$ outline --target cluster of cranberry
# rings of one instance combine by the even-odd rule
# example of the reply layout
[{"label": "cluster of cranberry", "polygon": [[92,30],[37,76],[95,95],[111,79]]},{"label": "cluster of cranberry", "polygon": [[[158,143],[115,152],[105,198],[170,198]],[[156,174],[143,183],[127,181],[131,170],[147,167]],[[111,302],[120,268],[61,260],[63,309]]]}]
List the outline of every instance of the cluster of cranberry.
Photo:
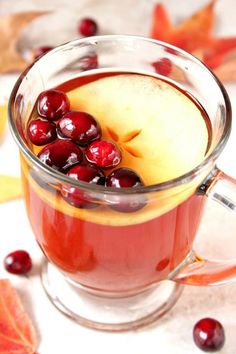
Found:
[{"label": "cluster of cranberry", "polygon": [[[53,89],[42,92],[39,96],[37,102],[37,114],[40,116],[30,121],[27,128],[28,139],[35,145],[44,147],[38,154],[38,158],[45,164],[73,179],[98,185],[115,188],[131,188],[144,185],[138,174],[129,168],[122,167],[114,169],[121,161],[122,157],[121,152],[115,143],[102,139],[102,130],[100,125],[93,116],[86,112],[70,110],[70,103],[66,94],[58,90]],[[64,186],[61,190],[62,196],[71,204],[77,207],[88,208],[96,206],[96,203],[92,203],[89,197],[87,196],[77,188]],[[130,212],[135,211],[143,207],[144,203],[121,202],[116,200],[111,206],[115,210],[126,212]],[[106,175],[104,170],[112,169],[111,172]]]}]

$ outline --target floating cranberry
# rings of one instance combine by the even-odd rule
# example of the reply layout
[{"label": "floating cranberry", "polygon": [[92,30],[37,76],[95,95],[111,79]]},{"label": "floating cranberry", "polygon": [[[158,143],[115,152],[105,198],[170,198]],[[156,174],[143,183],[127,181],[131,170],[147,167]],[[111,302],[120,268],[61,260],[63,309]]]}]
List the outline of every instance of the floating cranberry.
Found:
[{"label": "floating cranberry", "polygon": [[31,142],[35,145],[40,146],[45,145],[51,142],[56,139],[57,135],[57,133],[56,124],[50,121],[42,119],[35,119],[30,122],[27,129],[28,136]]},{"label": "floating cranberry", "polygon": [[33,51],[33,56],[34,60],[37,59],[48,52],[54,48],[55,47],[49,46],[41,46],[43,47],[34,48]]},{"label": "floating cranberry", "polygon": [[6,270],[10,273],[19,275],[28,273],[31,270],[32,266],[32,261],[30,256],[29,253],[23,250],[17,250],[7,255],[4,260],[4,266]]},{"label": "floating cranberry", "polygon": [[39,152],[38,157],[43,163],[61,172],[65,172],[71,167],[82,162],[83,158],[83,154],[80,148],[74,143],[68,140],[62,140],[58,139],[53,142],[47,145]]},{"label": "floating cranberry", "polygon": [[170,60],[171,59],[166,58],[162,58],[157,61],[152,63],[152,65],[157,73],[164,76],[169,76],[171,72],[172,68],[172,64]]},{"label": "floating cranberry", "polygon": [[79,33],[84,36],[92,36],[96,34],[98,29],[97,23],[92,19],[90,18],[85,18],[80,21],[78,29]]},{"label": "floating cranberry", "polygon": [[193,330],[193,338],[195,343],[198,347],[204,351],[208,352],[212,352],[220,350],[223,346],[225,341],[225,335],[224,330],[222,324],[218,321],[212,318],[203,318],[196,323]]},{"label": "floating cranberry", "polygon": [[90,144],[87,148],[85,152],[86,157],[89,162],[94,164],[101,168],[105,168],[104,169],[113,167],[117,166],[120,162],[122,157],[120,151],[117,146],[113,143],[109,141],[103,140],[99,140],[101,141],[96,141]]},{"label": "floating cranberry", "polygon": [[[91,184],[100,185],[105,185],[105,176],[102,170],[94,165],[88,164],[83,164],[72,167],[66,174],[71,178],[80,181],[86,182]],[[82,208],[90,208],[98,206],[93,200],[92,202],[91,194],[81,189],[77,188],[73,186],[63,186],[61,192],[63,196],[71,205]]]},{"label": "floating cranberry", "polygon": [[81,146],[86,146],[95,140],[99,139],[101,136],[101,129],[100,124],[96,121],[94,117],[89,114],[85,112],[76,111],[72,111],[67,113],[59,120],[58,125],[60,131],[62,135],[72,140]]},{"label": "floating cranberry", "polygon": [[107,176],[106,181],[106,186],[116,188],[130,188],[134,187],[143,186],[143,183],[141,179],[138,175],[137,173],[132,170],[131,169],[122,167],[115,170],[109,175]]},{"label": "floating cranberry", "polygon": [[[106,186],[114,188],[130,188],[139,187],[144,185],[141,179],[136,172],[128,168],[123,167],[115,170],[109,174],[106,178]],[[144,197],[136,195],[128,196],[123,195],[121,196],[116,196],[110,199],[111,203],[110,207],[115,210],[122,212],[133,212],[138,210],[145,206],[145,202]]]},{"label": "floating cranberry", "polygon": [[37,104],[38,114],[43,117],[52,120],[57,120],[63,116],[61,115],[63,115],[68,112],[70,107],[70,103],[68,98],[64,92],[57,90],[55,90],[51,89],[53,90],[48,90],[43,92],[39,95]]},{"label": "floating cranberry", "polygon": [[80,181],[82,181],[99,185],[105,185],[105,176],[103,171],[96,166],[95,165],[83,163],[83,164],[72,167],[67,173],[68,176],[73,179]]}]

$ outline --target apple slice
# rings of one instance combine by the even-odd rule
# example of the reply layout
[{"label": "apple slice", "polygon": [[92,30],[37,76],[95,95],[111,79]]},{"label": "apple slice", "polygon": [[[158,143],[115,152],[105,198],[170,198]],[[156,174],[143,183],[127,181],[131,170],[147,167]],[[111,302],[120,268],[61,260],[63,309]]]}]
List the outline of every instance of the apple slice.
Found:
[{"label": "apple slice", "polygon": [[121,74],[113,76],[104,77],[72,90],[68,94],[72,109],[85,111],[93,115],[101,123],[104,139],[115,140],[122,152],[122,161],[120,165],[134,169],[142,178],[147,185],[163,182],[180,176],[191,170],[201,162],[206,153],[208,142],[208,130],[201,111],[191,99],[172,85],[156,78],[137,74]]}]

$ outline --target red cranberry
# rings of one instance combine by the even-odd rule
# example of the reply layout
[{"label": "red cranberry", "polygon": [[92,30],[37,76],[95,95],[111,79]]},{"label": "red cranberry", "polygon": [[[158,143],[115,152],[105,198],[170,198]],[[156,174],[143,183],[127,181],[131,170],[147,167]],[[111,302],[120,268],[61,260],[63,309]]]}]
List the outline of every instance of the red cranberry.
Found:
[{"label": "red cranberry", "polygon": [[63,115],[68,112],[70,107],[70,103],[68,98],[64,92],[57,90],[55,90],[51,89],[53,90],[48,90],[43,92],[39,95],[37,104],[38,112],[39,115],[45,118],[53,120],[57,120],[63,116],[61,115]]},{"label": "red cranberry", "polygon": [[58,125],[59,129],[63,136],[69,138],[75,142],[79,145],[83,146],[87,146],[89,144],[93,141],[99,139],[101,136],[101,128],[98,122],[94,118],[94,117],[89,114],[85,112],[76,111],[72,111],[67,113],[59,120]]},{"label": "red cranberry", "polygon": [[25,274],[29,272],[31,270],[32,266],[32,261],[30,256],[29,253],[23,250],[17,250],[7,255],[4,260],[4,266],[6,270],[10,273],[15,274]]},{"label": "red cranberry", "polygon": [[35,119],[30,122],[27,130],[28,136],[30,140],[34,145],[41,146],[49,143],[56,139],[57,135],[57,131],[55,123],[52,122],[47,120],[39,119]]},{"label": "red cranberry", "polygon": [[225,341],[225,335],[223,327],[220,322],[212,318],[203,318],[196,323],[193,330],[193,335],[194,341],[197,346],[204,351],[208,352],[212,352],[220,350],[223,346]]},{"label": "red cranberry", "polygon": [[103,171],[96,166],[95,165],[83,163],[83,164],[72,167],[67,173],[68,176],[73,179],[80,181],[82,181],[99,185],[105,185],[105,176]]},{"label": "red cranberry", "polygon": [[55,47],[49,46],[44,46],[36,48],[33,51],[33,56],[34,60],[37,59],[48,52],[54,48]]},{"label": "red cranberry", "polygon": [[120,188],[129,188],[141,186],[143,185],[143,183],[137,173],[132,170],[131,169],[122,167],[113,171],[110,175],[107,176],[106,181],[106,185],[107,187]]},{"label": "red cranberry", "polygon": [[81,20],[79,24],[79,28],[78,29],[80,34],[84,36],[92,36],[96,34],[98,29],[97,23],[92,19],[90,18],[85,18]]},{"label": "red cranberry", "polygon": [[113,143],[105,140],[99,140],[101,141],[96,141],[90,144],[87,148],[85,152],[86,157],[89,162],[94,164],[101,168],[108,168],[117,166],[120,162],[122,157],[121,158],[121,153],[117,146]]},{"label": "red cranberry", "polygon": [[[114,188],[132,188],[142,186],[144,185],[141,179],[136,172],[128,168],[123,167],[115,170],[110,173],[106,178],[106,186]],[[138,210],[145,206],[145,202],[144,197],[139,197],[135,195],[126,198],[124,194],[123,196],[118,196],[111,199],[111,203],[110,207],[115,210],[122,212],[133,212]]]},{"label": "red cranberry", "polygon": [[[105,185],[105,176],[102,170],[95,166],[90,164],[83,164],[72,167],[66,174],[73,179],[97,185]],[[82,208],[90,208],[98,206],[92,199],[88,192],[84,191],[81,189],[71,186],[63,186],[61,192],[64,198],[72,205]]]},{"label": "red cranberry", "polygon": [[152,65],[155,69],[156,73],[157,73],[164,76],[169,76],[171,72],[172,68],[172,64],[170,60],[167,58],[161,58],[161,59],[157,61],[152,63]]},{"label": "red cranberry", "polygon": [[58,139],[53,142],[47,145],[39,152],[38,156],[41,161],[45,164],[61,172],[65,172],[71,167],[82,162],[83,158],[83,154],[80,148],[74,143],[68,140],[62,140]]}]

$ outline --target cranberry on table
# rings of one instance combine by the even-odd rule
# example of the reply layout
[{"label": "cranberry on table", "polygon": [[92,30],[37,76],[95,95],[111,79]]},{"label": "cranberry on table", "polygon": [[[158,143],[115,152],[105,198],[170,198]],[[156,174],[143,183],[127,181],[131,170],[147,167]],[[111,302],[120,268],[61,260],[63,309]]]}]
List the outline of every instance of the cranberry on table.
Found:
[{"label": "cranberry on table", "polygon": [[86,146],[95,140],[100,139],[101,137],[101,129],[100,124],[96,121],[94,117],[89,114],[85,112],[75,111],[70,111],[63,116],[58,122],[58,127],[62,135],[63,136],[69,138],[81,146]]},{"label": "cranberry on table", "polygon": [[118,147],[113,143],[109,141],[105,140],[101,140],[93,142],[89,145],[85,151],[85,155],[87,160],[91,163],[101,168],[111,168],[116,166],[120,163],[122,158],[121,153]]},{"label": "cranberry on table", "polygon": [[[105,185],[105,176],[102,170],[94,165],[83,163],[83,164],[72,167],[67,173],[68,176],[74,180],[86,182],[90,184],[99,185]],[[62,195],[66,201],[68,201],[71,205],[82,208],[90,208],[98,206],[94,201],[91,200],[91,195],[88,195],[88,192],[73,186],[63,186],[61,190]]]},{"label": "cranberry on table", "polygon": [[193,338],[195,343],[198,347],[204,351],[209,352],[214,352],[219,350],[223,347],[225,340],[225,336],[224,329],[221,323],[215,319],[211,318],[203,318],[196,323],[193,330]]},{"label": "cranberry on table", "polygon": [[31,142],[35,145],[40,146],[45,145],[51,142],[56,139],[57,135],[57,133],[56,124],[50,121],[43,119],[37,119],[30,121],[30,122],[27,129],[28,136]]},{"label": "cranberry on table", "polygon": [[[106,178],[106,186],[108,187],[120,189],[118,188],[131,188],[140,187],[144,185],[140,177],[136,172],[129,168],[122,167],[112,171]],[[113,209],[117,211],[124,212],[133,212],[138,210],[144,207],[146,203],[145,202],[144,197],[140,196],[134,195],[128,198],[124,195],[120,196],[116,196],[113,198],[111,198],[111,203],[109,206]]]},{"label": "cranberry on table", "polygon": [[83,18],[79,23],[79,25],[78,30],[81,35],[86,36],[92,36],[96,34],[98,29],[97,23],[91,18]]},{"label": "cranberry on table", "polygon": [[23,250],[18,250],[13,252],[12,252],[7,255],[4,260],[4,266],[6,270],[10,273],[19,275],[28,273],[31,270],[32,266],[32,261],[30,256],[28,252]]},{"label": "cranberry on table", "polygon": [[62,140],[58,139],[53,142],[47,145],[39,152],[38,157],[41,161],[43,163],[61,172],[65,173],[68,169],[74,165],[81,163],[83,159],[83,154],[80,148],[76,144],[71,141],[67,140]]},{"label": "cranberry on table", "polygon": [[41,46],[43,47],[34,48],[33,51],[33,55],[34,59],[37,59],[48,52],[54,48],[55,47],[49,46]]},{"label": "cranberry on table", "polygon": [[53,90],[48,90],[41,93],[38,98],[37,105],[38,114],[42,117],[52,120],[57,120],[63,116],[61,115],[63,115],[68,112],[70,108],[70,104],[69,100],[67,96],[64,92],[57,90],[51,89]]}]

